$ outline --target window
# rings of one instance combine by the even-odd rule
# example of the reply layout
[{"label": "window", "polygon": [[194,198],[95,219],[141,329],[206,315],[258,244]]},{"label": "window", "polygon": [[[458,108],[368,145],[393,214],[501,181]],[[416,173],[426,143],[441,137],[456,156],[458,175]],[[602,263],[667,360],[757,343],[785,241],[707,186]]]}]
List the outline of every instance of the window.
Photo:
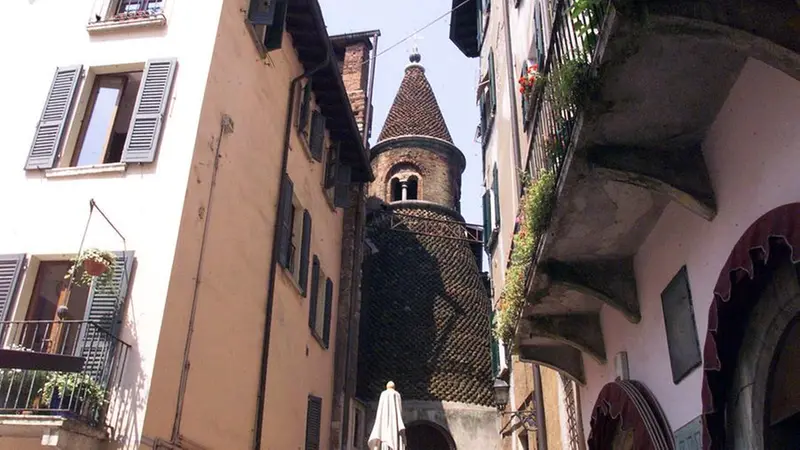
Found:
[{"label": "window", "polygon": [[311,291],[309,305],[309,326],[313,335],[320,343],[323,347],[327,349],[329,345],[333,294],[333,284],[330,278],[327,278],[322,270],[318,256],[314,255],[312,262]]},{"label": "window", "polygon": [[78,140],[77,146],[72,156],[70,166],[81,166],[120,162],[124,146],[129,130],[130,120],[132,116],[137,94],[142,81],[142,71],[126,73],[99,75],[95,78]]},{"label": "window", "polygon": [[360,450],[366,439],[365,436],[365,412],[362,406],[356,404],[354,400],[351,400],[352,410],[352,415],[349,448],[352,450]]},{"label": "window", "polygon": [[405,184],[405,194],[406,200],[416,200],[418,197],[418,180],[416,176],[412,176],[408,178]]},{"label": "window", "polygon": [[113,10],[115,14],[143,12],[145,11],[151,14],[157,14],[162,12],[164,0],[118,0]]},{"label": "window", "polygon": [[[482,145],[485,152],[489,139],[493,125],[496,108],[496,92],[495,69],[493,52],[490,52],[487,59],[487,73],[488,83],[484,85],[479,101],[480,115],[480,132]],[[485,153],[484,154],[484,162],[485,160]]]},{"label": "window", "polygon": [[333,142],[328,148],[324,166],[323,187],[326,196],[330,202],[334,202],[335,196],[338,159],[340,144],[337,142]]},{"label": "window", "polygon": [[305,84],[301,95],[300,106],[298,112],[297,127],[301,134],[307,137],[309,133],[308,131],[309,119],[311,109],[312,87],[312,80],[308,79]]},{"label": "window", "polygon": [[85,84],[80,91],[82,100],[77,104],[86,105],[70,115],[83,70],[82,66],[63,67],[57,69],[38,124],[25,167],[28,171],[54,168],[57,161],[59,166],[80,166],[120,162],[131,163],[149,163],[154,161],[165,116],[168,99],[176,67],[176,61],[172,59],[148,61],[141,70],[112,73],[105,72],[103,68],[92,68],[87,71]]},{"label": "window", "polygon": [[281,48],[287,10],[288,0],[250,0],[250,6],[248,10],[248,20],[259,51],[263,55],[267,52]]},{"label": "window", "polygon": [[304,209],[293,193],[293,184],[290,178],[285,173],[283,182],[280,212],[279,263],[292,275],[292,279],[297,283],[302,296],[306,295],[308,280],[308,259],[310,247],[312,228],[312,220],[310,212]]},{"label": "window", "polygon": [[[82,356],[84,363],[76,369],[98,381],[108,374],[119,361],[115,360],[117,346],[116,341],[121,326],[134,258],[133,252],[118,252],[115,264],[111,269],[110,285],[88,287],[69,283],[65,276],[72,265],[72,261],[43,259],[35,256],[30,258],[25,279],[20,281],[25,254],[0,256],[0,319],[10,321],[3,325],[0,334],[2,347],[12,350],[34,351],[39,353],[39,358],[31,359],[32,369],[52,367],[54,359],[46,356],[55,354],[73,357]],[[5,381],[0,397],[12,392],[16,393],[21,383],[25,383],[26,371],[22,371],[20,378]],[[4,406],[11,409],[29,408],[30,395],[24,394]]]},{"label": "window", "polygon": [[495,228],[500,228],[500,219],[501,215],[500,206],[499,185],[499,181],[497,165],[493,165],[492,178],[493,178],[492,185],[493,218],[494,218],[493,224]]},{"label": "window", "polygon": [[402,194],[401,183],[398,178],[393,178],[390,183],[391,201],[393,202],[402,200]]},{"label": "window", "polygon": [[309,148],[312,158],[316,161],[321,162],[322,160],[325,138],[325,118],[320,111],[315,110],[312,112],[311,129],[308,144],[309,144]]}]

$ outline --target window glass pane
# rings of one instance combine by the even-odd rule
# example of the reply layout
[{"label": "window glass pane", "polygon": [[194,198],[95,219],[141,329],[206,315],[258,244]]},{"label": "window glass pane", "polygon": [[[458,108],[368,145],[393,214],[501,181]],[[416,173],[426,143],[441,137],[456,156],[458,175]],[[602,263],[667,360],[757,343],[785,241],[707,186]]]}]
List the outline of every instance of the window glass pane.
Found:
[{"label": "window glass pane", "polygon": [[85,129],[75,165],[79,166],[102,163],[105,155],[106,145],[111,132],[117,109],[122,88],[122,82],[118,79],[104,79],[98,78],[94,101],[87,112],[88,118],[84,117]]}]

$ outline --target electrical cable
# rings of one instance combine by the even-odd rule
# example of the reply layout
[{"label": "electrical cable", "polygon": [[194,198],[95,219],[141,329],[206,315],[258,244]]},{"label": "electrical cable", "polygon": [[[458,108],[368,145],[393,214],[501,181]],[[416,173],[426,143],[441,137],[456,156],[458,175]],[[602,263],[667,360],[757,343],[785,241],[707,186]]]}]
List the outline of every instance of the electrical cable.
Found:
[{"label": "electrical cable", "polygon": [[368,59],[362,63],[362,65],[366,64],[376,59],[380,56],[393,49],[414,36],[418,33],[426,29],[452,13],[460,8],[471,0],[464,0],[453,8],[438,17],[422,27],[411,33],[404,38],[397,42],[391,45],[371,58]]}]

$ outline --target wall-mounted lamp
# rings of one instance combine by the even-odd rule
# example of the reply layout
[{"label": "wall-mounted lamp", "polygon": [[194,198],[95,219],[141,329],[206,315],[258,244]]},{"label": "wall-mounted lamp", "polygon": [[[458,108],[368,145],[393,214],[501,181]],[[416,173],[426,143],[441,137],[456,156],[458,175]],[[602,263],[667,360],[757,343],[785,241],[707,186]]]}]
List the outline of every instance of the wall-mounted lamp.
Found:
[{"label": "wall-mounted lamp", "polygon": [[[504,411],[509,401],[510,391],[510,385],[502,379],[498,377],[494,382],[493,387],[496,406],[500,415],[510,415],[520,421],[525,429],[529,431],[536,431],[535,416],[535,412],[530,410]],[[509,425],[513,423],[513,419],[508,422],[499,432],[502,434]]]}]

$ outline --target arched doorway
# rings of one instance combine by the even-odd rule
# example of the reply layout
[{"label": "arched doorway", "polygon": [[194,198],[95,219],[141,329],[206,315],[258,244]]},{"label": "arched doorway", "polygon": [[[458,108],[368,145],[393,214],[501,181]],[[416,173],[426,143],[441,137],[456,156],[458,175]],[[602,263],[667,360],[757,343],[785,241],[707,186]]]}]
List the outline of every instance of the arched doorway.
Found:
[{"label": "arched doorway", "polygon": [[440,426],[427,422],[415,422],[406,426],[406,436],[407,450],[456,450],[452,438],[448,432]]},{"label": "arched doorway", "polygon": [[620,380],[605,385],[599,394],[592,412],[588,442],[588,450],[673,450],[675,446],[673,437],[667,421],[655,398],[643,384],[632,380]]},{"label": "arched doorway", "polygon": [[800,284],[797,264],[800,258],[800,202],[776,208],[764,215],[751,225],[734,247],[718,279],[708,317],[708,329],[704,348],[703,413],[703,445],[706,450],[737,449],[753,450],[795,448],[800,437],[797,426],[800,416],[800,391],[792,381],[800,362],[800,331],[795,324],[800,313]]}]

